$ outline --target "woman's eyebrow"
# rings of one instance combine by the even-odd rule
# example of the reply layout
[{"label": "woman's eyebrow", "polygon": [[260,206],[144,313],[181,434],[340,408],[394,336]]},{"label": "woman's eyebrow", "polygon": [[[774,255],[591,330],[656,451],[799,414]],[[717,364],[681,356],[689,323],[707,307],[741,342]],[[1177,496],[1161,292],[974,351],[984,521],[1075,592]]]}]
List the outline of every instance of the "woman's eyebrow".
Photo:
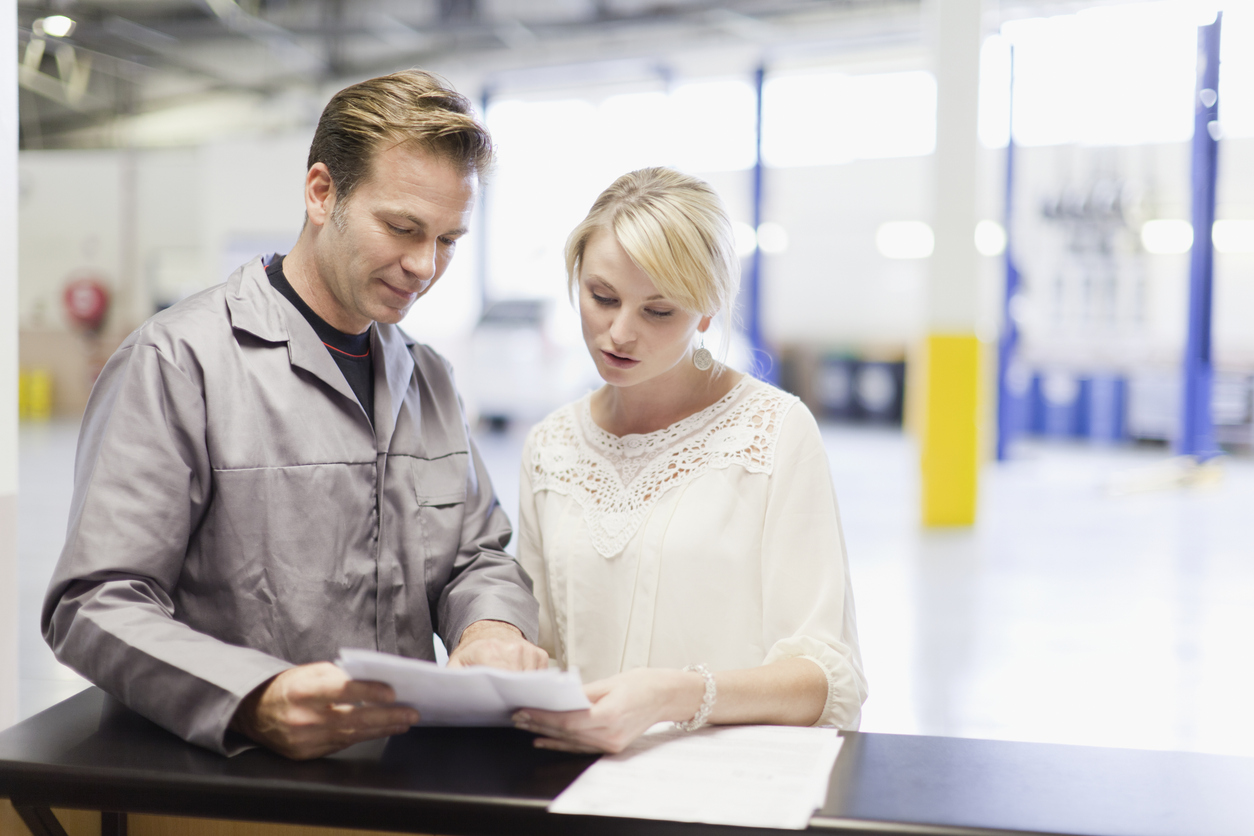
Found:
[{"label": "woman's eyebrow", "polygon": [[[617,293],[617,291],[609,281],[597,274],[593,273],[586,274],[587,282],[596,282],[605,286],[605,288],[613,292]],[[668,301],[664,295],[660,294],[654,294],[643,301],[650,302],[657,300],[661,300]]]}]

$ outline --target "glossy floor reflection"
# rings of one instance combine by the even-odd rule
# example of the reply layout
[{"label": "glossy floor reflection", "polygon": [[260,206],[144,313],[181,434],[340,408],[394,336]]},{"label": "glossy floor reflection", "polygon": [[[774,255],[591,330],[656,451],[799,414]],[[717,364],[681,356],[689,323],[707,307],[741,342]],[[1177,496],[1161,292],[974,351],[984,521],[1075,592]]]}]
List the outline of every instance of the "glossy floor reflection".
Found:
[{"label": "glossy floor reflection", "polygon": [[[841,504],[855,588],[862,648],[872,693],[864,712],[863,730],[1201,751],[1254,756],[1254,717],[1248,708],[1254,672],[1254,461],[1239,457],[1224,462],[1222,478],[1208,486],[1118,493],[1167,459],[1164,450],[1023,444],[1010,464],[989,465],[983,473],[980,523],[970,530],[924,531],[917,523],[917,450],[899,432],[830,426],[823,429]],[[19,553],[22,590],[21,713],[26,717],[83,687],[81,679],[56,663],[38,635],[39,603],[63,539],[69,504],[76,425],[24,425],[21,431]],[[522,428],[480,437],[480,446],[505,508],[514,516]]]}]

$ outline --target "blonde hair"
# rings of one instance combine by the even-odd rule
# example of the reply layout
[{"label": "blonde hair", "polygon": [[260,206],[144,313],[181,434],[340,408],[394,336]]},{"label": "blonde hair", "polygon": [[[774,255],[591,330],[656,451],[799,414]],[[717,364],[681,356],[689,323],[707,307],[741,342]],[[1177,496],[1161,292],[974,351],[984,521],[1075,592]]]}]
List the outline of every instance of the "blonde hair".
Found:
[{"label": "blonde hair", "polygon": [[565,256],[569,290],[573,296],[579,268],[587,245],[593,234],[602,229],[611,232],[633,262],[647,274],[660,293],[686,310],[712,316],[720,312],[732,313],[740,282],[740,263],[736,254],[731,220],[717,193],[704,181],[668,168],[656,167],[637,170],[621,176],[597,198],[584,220],[572,231],[566,243]]},{"label": "blonde hair", "polygon": [[454,164],[464,173],[484,174],[491,166],[493,158],[492,140],[486,128],[476,117],[471,102],[436,75],[420,70],[412,69],[363,81],[338,92],[323,110],[312,141],[307,161],[307,169],[320,161],[327,166],[337,194],[337,210],[341,208],[354,189],[368,174],[375,155],[388,147],[408,142]]}]

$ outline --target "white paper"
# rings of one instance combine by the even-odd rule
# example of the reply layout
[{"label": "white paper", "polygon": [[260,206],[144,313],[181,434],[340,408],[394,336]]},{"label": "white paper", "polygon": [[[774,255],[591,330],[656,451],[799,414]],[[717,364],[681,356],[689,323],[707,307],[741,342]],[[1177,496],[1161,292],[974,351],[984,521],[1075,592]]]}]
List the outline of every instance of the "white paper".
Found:
[{"label": "white paper", "polygon": [[671,724],[657,725],[620,754],[602,757],[550,804],[549,812],[792,829],[806,829],[814,811],[825,803],[830,775],[843,740],[834,729],[803,727],[763,726],[706,727],[693,733],[678,732]]},{"label": "white paper", "polygon": [[508,671],[480,666],[450,669],[430,662],[367,650],[340,649],[336,664],[354,679],[385,682],[395,690],[398,702],[416,708],[421,716],[420,725],[473,726],[510,726],[512,713],[521,707],[559,711],[586,709],[590,707],[577,672],[554,669],[535,671]]}]

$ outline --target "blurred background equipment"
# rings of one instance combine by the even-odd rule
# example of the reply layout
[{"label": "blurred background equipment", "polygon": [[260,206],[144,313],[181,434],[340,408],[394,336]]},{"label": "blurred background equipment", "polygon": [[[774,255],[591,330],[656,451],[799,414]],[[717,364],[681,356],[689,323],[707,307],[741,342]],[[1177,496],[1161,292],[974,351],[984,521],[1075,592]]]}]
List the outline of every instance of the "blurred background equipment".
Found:
[{"label": "blurred background equipment", "polygon": [[599,379],[581,344],[571,347],[563,343],[563,334],[556,333],[555,304],[552,299],[515,299],[489,303],[471,333],[468,363],[459,377],[463,399],[492,429],[499,432],[508,429],[511,422],[533,423],[547,415],[555,406],[574,400],[599,385]]}]

